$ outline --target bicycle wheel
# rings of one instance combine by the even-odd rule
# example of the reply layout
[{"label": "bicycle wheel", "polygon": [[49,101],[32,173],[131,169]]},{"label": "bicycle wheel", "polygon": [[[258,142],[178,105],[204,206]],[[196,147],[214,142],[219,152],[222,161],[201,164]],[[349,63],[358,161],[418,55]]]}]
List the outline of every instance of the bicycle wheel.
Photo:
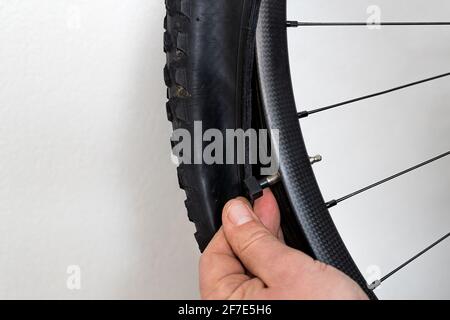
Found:
[{"label": "bicycle wheel", "polygon": [[[229,129],[269,128],[279,130],[276,152],[282,182],[272,187],[281,209],[283,231],[288,245],[303,250],[314,258],[338,268],[357,282],[371,299],[376,299],[373,288],[369,287],[347,249],[327,209],[346,199],[341,199],[325,202],[313,172],[298,118],[310,115],[297,112],[290,75],[286,21],[286,0],[224,0],[208,1],[166,0],[167,14],[165,22],[164,48],[167,55],[167,64],[164,71],[168,92],[167,114],[175,130],[183,129],[195,136],[197,121],[202,123],[201,133],[213,128],[223,132]],[[246,193],[245,179],[257,175],[258,165],[242,164],[226,164],[182,163],[178,169],[180,187],[186,191],[187,198],[186,203],[190,220],[196,224],[196,238],[202,251],[220,226],[222,208],[229,199]],[[400,173],[402,174],[448,155],[447,153]],[[299,26],[299,23],[291,22],[287,26]],[[196,158],[195,149],[190,158]]]}]

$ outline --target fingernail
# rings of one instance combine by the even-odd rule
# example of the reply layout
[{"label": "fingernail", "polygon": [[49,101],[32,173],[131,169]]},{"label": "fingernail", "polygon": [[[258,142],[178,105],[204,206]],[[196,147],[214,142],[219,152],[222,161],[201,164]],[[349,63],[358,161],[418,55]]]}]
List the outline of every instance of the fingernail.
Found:
[{"label": "fingernail", "polygon": [[228,209],[227,216],[234,225],[239,226],[243,225],[244,224],[253,220],[253,216],[252,213],[247,205],[242,202],[237,201],[232,203]]}]

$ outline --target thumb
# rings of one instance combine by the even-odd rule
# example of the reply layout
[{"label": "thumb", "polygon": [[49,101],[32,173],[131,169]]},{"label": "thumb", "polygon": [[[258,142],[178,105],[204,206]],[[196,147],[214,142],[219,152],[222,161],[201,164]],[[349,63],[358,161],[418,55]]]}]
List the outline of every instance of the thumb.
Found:
[{"label": "thumb", "polygon": [[297,251],[286,246],[267,229],[259,219],[245,198],[238,198],[228,202],[224,209],[222,218],[225,236],[235,254],[247,270],[259,278],[268,286],[273,286],[283,282],[287,275],[299,271],[297,270],[289,270],[289,266],[310,262],[311,258]]}]

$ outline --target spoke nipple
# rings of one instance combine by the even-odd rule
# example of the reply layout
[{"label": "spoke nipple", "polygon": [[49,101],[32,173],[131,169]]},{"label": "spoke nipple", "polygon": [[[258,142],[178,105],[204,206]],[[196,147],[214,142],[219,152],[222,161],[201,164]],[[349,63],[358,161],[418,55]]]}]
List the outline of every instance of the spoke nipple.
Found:
[{"label": "spoke nipple", "polygon": [[379,280],[377,280],[372,283],[367,285],[368,289],[373,291],[374,290],[380,286],[381,285],[381,281]]},{"label": "spoke nipple", "polygon": [[302,112],[298,112],[297,115],[299,119],[307,118],[308,117],[310,113],[307,111],[300,111]]},{"label": "spoke nipple", "polygon": [[286,24],[287,27],[299,27],[299,22],[297,21],[287,21]]},{"label": "spoke nipple", "polygon": [[331,201],[330,201],[325,204],[328,210],[329,209],[330,209],[338,205],[338,201],[337,200],[333,200]]},{"label": "spoke nipple", "polygon": [[323,157],[320,155],[315,155],[317,156],[310,157],[310,162],[312,166],[314,164],[320,162],[323,160]]}]

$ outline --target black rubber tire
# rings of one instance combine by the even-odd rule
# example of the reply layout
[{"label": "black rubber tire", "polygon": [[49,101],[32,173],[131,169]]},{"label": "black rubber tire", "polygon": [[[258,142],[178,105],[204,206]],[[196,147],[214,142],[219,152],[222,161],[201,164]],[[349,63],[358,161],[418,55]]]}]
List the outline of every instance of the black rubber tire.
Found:
[{"label": "black rubber tire", "polygon": [[[249,0],[166,0],[167,15],[165,19],[164,47],[167,57],[167,63],[164,69],[164,77],[168,90],[167,114],[175,129],[185,129],[194,134],[194,121],[202,121],[203,131],[212,128],[221,130],[241,128],[245,129],[250,126],[251,93],[254,41],[259,1]],[[223,165],[183,164],[178,167],[179,186],[186,191],[186,203],[189,219],[195,223],[197,231],[195,236],[202,252],[221,225],[221,211],[226,202],[230,199],[243,194],[242,182],[249,172],[249,168],[241,165]]]},{"label": "black rubber tire", "polygon": [[[315,258],[336,267],[354,279],[373,300],[377,297],[368,289],[364,279],[346,248],[329,214],[314,175],[296,115],[296,109],[290,77],[286,27],[286,0],[166,0],[167,15],[165,20],[164,49],[167,55],[167,64],[164,70],[165,81],[168,88],[167,114],[175,129],[184,128],[193,134],[195,121],[202,121],[203,130],[214,128],[219,130],[267,126],[280,130],[279,160],[283,183],[274,188],[282,215],[282,226],[287,244],[306,252]],[[224,205],[230,199],[244,194],[243,180],[252,174],[252,166],[236,165],[226,165],[182,164],[178,169],[179,184],[187,196],[186,205],[190,220],[196,224],[196,237],[202,252],[221,225],[221,212]],[[255,44],[258,54],[255,60]]]}]

